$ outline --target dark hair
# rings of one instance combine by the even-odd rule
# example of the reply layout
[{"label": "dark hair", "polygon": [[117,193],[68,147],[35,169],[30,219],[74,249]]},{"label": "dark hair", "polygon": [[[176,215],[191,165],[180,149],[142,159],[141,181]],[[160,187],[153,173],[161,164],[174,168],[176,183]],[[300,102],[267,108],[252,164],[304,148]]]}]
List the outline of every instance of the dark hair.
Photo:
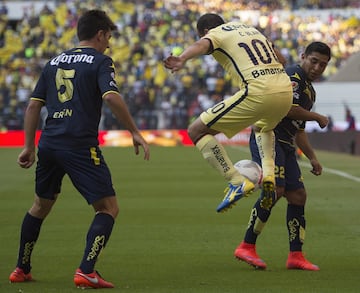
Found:
[{"label": "dark hair", "polygon": [[77,34],[79,41],[92,39],[96,35],[99,30],[110,31],[116,30],[117,28],[116,26],[105,12],[101,10],[87,10],[79,19],[77,25]]},{"label": "dark hair", "polygon": [[332,59],[331,58],[331,50],[329,46],[322,42],[311,42],[306,48],[304,54],[307,55],[311,54],[313,52],[317,52],[323,55],[324,55],[328,56],[328,60]]},{"label": "dark hair", "polygon": [[208,30],[216,27],[225,23],[223,19],[219,15],[212,13],[208,13],[203,15],[198,19],[197,24],[197,30],[200,36],[206,35],[205,34],[205,29],[209,29]]}]

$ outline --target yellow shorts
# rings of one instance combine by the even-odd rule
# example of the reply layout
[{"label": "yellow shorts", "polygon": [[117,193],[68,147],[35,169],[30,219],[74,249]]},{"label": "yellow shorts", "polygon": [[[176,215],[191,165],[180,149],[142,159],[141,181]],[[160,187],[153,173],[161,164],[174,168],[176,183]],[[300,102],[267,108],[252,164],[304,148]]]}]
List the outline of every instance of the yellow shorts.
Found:
[{"label": "yellow shorts", "polygon": [[252,125],[254,125],[260,128],[262,132],[271,131],[280,122],[282,118],[286,116],[292,105],[293,100],[292,91],[283,92],[265,95],[247,95],[245,88],[244,90],[239,91],[232,96],[215,105],[207,110],[201,113],[200,118],[202,122],[210,128],[223,133],[229,138],[230,138],[242,130]]}]

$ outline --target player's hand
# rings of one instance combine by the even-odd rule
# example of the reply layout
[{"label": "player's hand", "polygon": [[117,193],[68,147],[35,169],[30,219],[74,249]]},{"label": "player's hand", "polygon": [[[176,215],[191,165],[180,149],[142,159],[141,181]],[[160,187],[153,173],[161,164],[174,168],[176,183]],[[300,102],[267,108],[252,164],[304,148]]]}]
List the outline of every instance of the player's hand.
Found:
[{"label": "player's hand", "polygon": [[20,167],[25,168],[27,168],[26,169],[31,167],[35,161],[35,151],[34,149],[30,150],[25,148],[19,155],[17,161]]},{"label": "player's hand", "polygon": [[312,166],[312,170],[310,172],[317,176],[321,175],[322,173],[322,167],[320,163],[315,159],[311,160],[310,162]]},{"label": "player's hand", "polygon": [[329,121],[328,117],[327,116],[319,115],[319,117],[317,121],[319,125],[321,128],[325,128],[328,125]]},{"label": "player's hand", "polygon": [[185,62],[179,57],[171,55],[168,57],[163,61],[165,68],[170,69],[172,73],[173,73],[183,68]]},{"label": "player's hand", "polygon": [[135,154],[138,155],[139,153],[139,146],[143,146],[142,147],[144,151],[144,160],[149,160],[150,158],[150,149],[148,144],[145,140],[141,135],[140,133],[134,133],[133,136],[133,143],[135,150]]}]

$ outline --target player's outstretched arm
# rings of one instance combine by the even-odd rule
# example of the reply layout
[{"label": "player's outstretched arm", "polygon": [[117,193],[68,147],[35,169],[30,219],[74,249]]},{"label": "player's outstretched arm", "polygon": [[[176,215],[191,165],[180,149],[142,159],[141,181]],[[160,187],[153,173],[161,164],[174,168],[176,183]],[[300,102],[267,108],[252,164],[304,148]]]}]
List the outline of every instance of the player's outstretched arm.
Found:
[{"label": "player's outstretched arm", "polygon": [[184,51],[181,55],[177,56],[175,56],[171,55],[164,60],[164,64],[165,68],[170,69],[172,73],[177,71],[184,67],[185,63],[189,60],[196,57],[207,54],[209,53],[211,45],[210,41],[207,39],[200,39],[200,40],[191,45],[186,49]]},{"label": "player's outstretched arm", "polygon": [[326,127],[329,121],[327,116],[325,116],[315,112],[309,111],[298,105],[297,106],[293,105],[287,115],[287,117],[292,119],[295,120],[312,121],[316,121],[319,125],[322,128]]},{"label": "player's outstretched arm", "polygon": [[144,155],[144,159],[149,161],[150,155],[150,151],[148,143],[145,140],[140,133],[130,113],[126,104],[123,99],[119,94],[115,93],[107,93],[103,98],[109,107],[112,112],[128,131],[132,134],[135,153],[137,156],[139,153],[139,146],[143,147]]}]

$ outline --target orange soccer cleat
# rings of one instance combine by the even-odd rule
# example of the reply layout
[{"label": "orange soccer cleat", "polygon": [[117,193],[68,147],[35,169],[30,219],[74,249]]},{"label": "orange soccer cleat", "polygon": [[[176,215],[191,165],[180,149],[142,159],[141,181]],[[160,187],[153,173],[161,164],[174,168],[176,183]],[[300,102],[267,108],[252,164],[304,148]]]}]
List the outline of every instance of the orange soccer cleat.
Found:
[{"label": "orange soccer cleat", "polygon": [[288,258],[286,264],[287,269],[296,269],[303,270],[318,271],[320,270],[318,266],[314,264],[313,264],[306,259],[303,254],[302,251],[293,251],[289,253]]},{"label": "orange soccer cleat", "polygon": [[26,274],[21,268],[18,267],[10,274],[9,279],[11,283],[22,282],[33,281],[32,276],[30,272]]},{"label": "orange soccer cleat", "polygon": [[255,244],[250,244],[243,241],[241,243],[236,249],[234,253],[235,257],[240,260],[245,262],[257,269],[266,269],[266,263],[258,256],[256,252],[256,248]]},{"label": "orange soccer cleat", "polygon": [[94,271],[94,272],[90,274],[86,274],[82,272],[80,268],[76,270],[74,277],[74,282],[76,286],[76,287],[84,289],[89,288],[96,288],[94,289],[101,288],[114,288],[113,284],[104,280],[97,271]]}]

